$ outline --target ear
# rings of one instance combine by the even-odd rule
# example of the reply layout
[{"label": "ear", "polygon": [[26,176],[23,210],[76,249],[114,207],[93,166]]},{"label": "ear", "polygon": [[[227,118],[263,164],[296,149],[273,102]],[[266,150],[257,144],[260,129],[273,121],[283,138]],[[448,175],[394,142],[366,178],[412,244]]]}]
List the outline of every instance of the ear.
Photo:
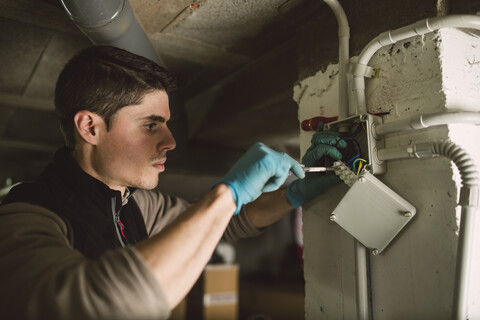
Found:
[{"label": "ear", "polygon": [[74,119],[74,123],[78,134],[81,138],[83,140],[87,143],[95,146],[98,142],[99,134],[99,130],[104,126],[104,122],[102,118],[98,115],[89,111],[85,110],[81,110],[75,114]]}]

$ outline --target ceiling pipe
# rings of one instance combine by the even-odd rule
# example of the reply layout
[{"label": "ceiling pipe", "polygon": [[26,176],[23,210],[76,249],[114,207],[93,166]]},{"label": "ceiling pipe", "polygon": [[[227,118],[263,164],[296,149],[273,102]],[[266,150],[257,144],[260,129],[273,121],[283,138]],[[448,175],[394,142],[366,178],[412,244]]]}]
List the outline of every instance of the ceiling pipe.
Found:
[{"label": "ceiling pipe", "polygon": [[151,43],[146,34],[145,31],[137,19],[131,6],[127,0],[60,0],[63,6],[71,19],[80,30],[96,45],[109,45],[124,49],[152,60],[165,67],[164,63],[156,54]]}]

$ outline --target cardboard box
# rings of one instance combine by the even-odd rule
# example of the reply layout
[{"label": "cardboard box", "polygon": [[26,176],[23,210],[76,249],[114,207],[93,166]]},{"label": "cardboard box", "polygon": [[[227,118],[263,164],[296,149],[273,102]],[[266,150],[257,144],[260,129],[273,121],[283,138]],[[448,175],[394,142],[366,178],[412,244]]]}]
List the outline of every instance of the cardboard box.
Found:
[{"label": "cardboard box", "polygon": [[305,298],[304,283],[278,283],[242,282],[240,285],[240,302],[239,306],[241,319],[260,319],[283,320],[301,320],[305,319],[305,313],[304,308]]},{"label": "cardboard box", "polygon": [[238,265],[234,264],[219,264],[217,265],[207,265],[200,278],[190,292],[187,299],[187,319],[204,320],[238,320]]}]

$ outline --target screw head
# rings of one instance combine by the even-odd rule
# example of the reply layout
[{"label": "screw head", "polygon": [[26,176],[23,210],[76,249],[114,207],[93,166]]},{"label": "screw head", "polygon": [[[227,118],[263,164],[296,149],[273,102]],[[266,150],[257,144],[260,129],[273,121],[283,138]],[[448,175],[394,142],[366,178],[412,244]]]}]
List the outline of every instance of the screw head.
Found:
[{"label": "screw head", "polygon": [[414,215],[410,212],[405,212],[404,215],[405,217],[409,218],[413,216]]},{"label": "screw head", "polygon": [[361,183],[363,183],[367,180],[363,177],[361,177],[357,180]]},{"label": "screw head", "polygon": [[332,221],[336,221],[337,220],[337,216],[335,214],[331,214],[333,215],[330,215],[330,220]]},{"label": "screw head", "polygon": [[373,255],[378,255],[379,254],[379,250],[377,249],[373,249],[372,252]]}]

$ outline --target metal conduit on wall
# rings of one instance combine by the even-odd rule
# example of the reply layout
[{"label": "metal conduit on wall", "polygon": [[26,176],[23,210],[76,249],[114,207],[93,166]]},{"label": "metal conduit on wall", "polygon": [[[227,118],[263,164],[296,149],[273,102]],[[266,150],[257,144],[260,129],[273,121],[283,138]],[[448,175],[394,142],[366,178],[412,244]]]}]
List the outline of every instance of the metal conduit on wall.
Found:
[{"label": "metal conduit on wall", "polygon": [[412,144],[406,147],[387,148],[379,150],[378,157],[383,160],[387,160],[411,158],[429,158],[437,156],[444,156],[451,160],[457,167],[461,175],[462,185],[460,192],[460,198],[458,203],[461,207],[461,215],[457,253],[455,275],[454,300],[452,314],[452,319],[463,320],[467,319],[467,296],[470,271],[469,269],[473,244],[474,224],[473,224],[476,212],[479,205],[479,193],[480,181],[478,171],[474,162],[465,150],[454,143],[449,141],[442,141],[438,142],[429,142]]}]

